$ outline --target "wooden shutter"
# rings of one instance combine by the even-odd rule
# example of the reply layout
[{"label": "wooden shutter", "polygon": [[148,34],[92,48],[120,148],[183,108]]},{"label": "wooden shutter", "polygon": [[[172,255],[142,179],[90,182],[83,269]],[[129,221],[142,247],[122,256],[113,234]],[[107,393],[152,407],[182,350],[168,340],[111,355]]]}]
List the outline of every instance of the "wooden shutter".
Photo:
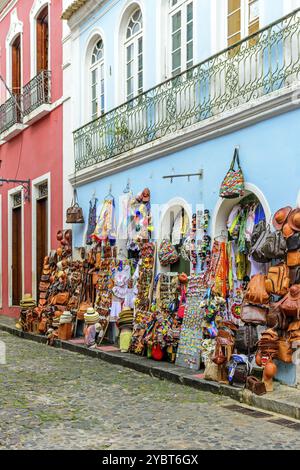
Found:
[{"label": "wooden shutter", "polygon": [[12,215],[12,303],[14,306],[18,306],[22,297],[22,245],[21,216],[21,207],[13,208]]},{"label": "wooden shutter", "polygon": [[36,39],[37,61],[37,73],[38,75],[41,71],[48,70],[48,7],[46,7],[41,13],[37,19],[36,24]]},{"label": "wooden shutter", "polygon": [[12,46],[12,92],[15,94],[20,94],[21,88],[21,67],[20,46],[20,36],[18,36],[14,42]]}]

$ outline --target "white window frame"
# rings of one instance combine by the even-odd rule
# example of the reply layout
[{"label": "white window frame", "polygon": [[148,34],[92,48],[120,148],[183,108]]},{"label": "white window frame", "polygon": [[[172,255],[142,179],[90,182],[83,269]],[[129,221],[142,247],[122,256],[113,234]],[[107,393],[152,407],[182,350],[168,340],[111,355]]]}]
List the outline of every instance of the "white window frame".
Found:
[{"label": "white window frame", "polygon": [[[144,86],[144,33],[144,27],[143,22],[144,20],[143,13],[140,7],[136,7],[130,15],[126,24],[125,32],[124,47],[124,65],[125,77],[124,92],[125,100],[127,101],[137,96],[144,91]],[[138,10],[141,12],[142,20],[142,25],[140,30],[136,33],[127,39],[127,30],[130,22],[133,16]],[[133,57],[132,61],[133,65],[133,69],[131,78],[133,79],[133,92],[131,97],[128,93],[127,86],[128,81],[127,68],[128,63],[127,58],[127,51],[130,46],[133,46]],[[143,69],[139,70],[139,44],[140,38],[142,41],[142,68]],[[139,88],[139,84],[138,82],[140,72],[142,75],[142,88]]]},{"label": "white window frame", "polygon": [[[105,75],[104,46],[104,42],[102,37],[98,37],[92,48],[90,57],[89,76],[88,82],[89,84],[89,113],[91,119],[95,119],[99,117],[105,113]],[[95,99],[97,103],[97,115],[93,115],[93,99],[92,90],[93,86],[92,79],[92,75],[95,70],[97,78],[96,87],[96,97]],[[103,53],[102,58],[92,64],[92,58],[95,48],[100,41],[102,42]],[[101,104],[102,100],[103,95],[103,108]],[[103,93],[102,90],[102,81],[103,83]]]},{"label": "white window frame", "polygon": [[173,54],[172,45],[172,36],[173,32],[172,27],[172,19],[175,14],[180,11],[181,13],[181,64],[180,71],[176,75],[183,72],[188,69],[187,64],[187,9],[188,5],[192,4],[193,8],[193,36],[192,40],[193,44],[193,64],[189,68],[195,64],[195,14],[196,4],[195,0],[178,0],[177,4],[171,7],[171,0],[167,0],[168,2],[168,29],[167,52],[167,65],[168,77],[172,77],[173,75],[172,52]]},{"label": "white window frame", "polygon": [[48,241],[48,254],[51,250],[51,173],[49,172],[33,180],[32,181],[31,191],[32,197],[31,196],[32,204],[32,297],[37,301],[37,290],[36,267],[36,245],[37,247],[36,238],[37,212],[37,201],[39,198],[39,186],[42,184],[47,182],[48,188],[47,204],[48,220],[48,231],[47,235]]},{"label": "white window frame", "polygon": [[25,277],[24,274],[24,252],[25,238],[24,215],[24,189],[21,185],[8,191],[8,267],[7,265],[8,273],[8,307],[19,307],[12,304],[12,222],[13,200],[14,194],[21,193],[21,227],[22,239],[21,243],[22,257],[22,296],[24,296]]},{"label": "white window frame", "polygon": [[37,58],[36,39],[37,19],[41,11],[48,5],[48,70],[51,70],[51,41],[50,37],[51,33],[51,0],[35,0],[30,11],[29,22],[30,20],[30,79],[34,78],[37,74]]},{"label": "white window frame", "polygon": [[[17,7],[11,12],[10,23],[10,28],[6,37],[5,45],[6,49],[6,82],[10,90],[12,87],[12,46],[14,42],[18,35],[20,35],[20,57],[21,65],[20,70],[21,76],[20,85],[21,91],[23,87],[23,23],[18,18]],[[6,99],[8,100],[11,96],[8,90],[6,92]]]}]

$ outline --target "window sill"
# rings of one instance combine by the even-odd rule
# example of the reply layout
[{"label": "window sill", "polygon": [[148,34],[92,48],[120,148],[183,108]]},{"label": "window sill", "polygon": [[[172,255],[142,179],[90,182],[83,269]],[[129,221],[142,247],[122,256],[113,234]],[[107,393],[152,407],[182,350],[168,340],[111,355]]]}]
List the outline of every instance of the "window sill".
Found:
[{"label": "window sill", "polygon": [[52,106],[49,104],[43,104],[39,106],[39,107],[23,118],[23,123],[26,125],[30,125],[41,119],[52,111]]}]

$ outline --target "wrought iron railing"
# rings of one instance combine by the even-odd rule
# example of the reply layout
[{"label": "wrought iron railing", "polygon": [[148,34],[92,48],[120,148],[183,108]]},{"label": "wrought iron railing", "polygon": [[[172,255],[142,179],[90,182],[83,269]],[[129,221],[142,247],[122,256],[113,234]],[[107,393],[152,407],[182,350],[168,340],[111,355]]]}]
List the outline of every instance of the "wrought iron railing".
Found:
[{"label": "wrought iron railing", "polygon": [[50,104],[51,100],[51,71],[42,71],[23,87],[23,110],[24,116],[28,115],[39,107],[44,104]]},{"label": "wrought iron railing", "polygon": [[112,158],[125,152],[210,118],[232,110],[299,81],[300,65],[300,8],[291,14],[274,23],[183,73],[153,88],[80,128],[74,132],[75,160],[75,167],[77,171]]},{"label": "wrought iron railing", "polygon": [[15,95],[8,99],[5,103],[0,106],[0,134],[6,131],[11,127],[16,124],[22,122],[22,117],[20,109],[21,109],[21,95]]}]

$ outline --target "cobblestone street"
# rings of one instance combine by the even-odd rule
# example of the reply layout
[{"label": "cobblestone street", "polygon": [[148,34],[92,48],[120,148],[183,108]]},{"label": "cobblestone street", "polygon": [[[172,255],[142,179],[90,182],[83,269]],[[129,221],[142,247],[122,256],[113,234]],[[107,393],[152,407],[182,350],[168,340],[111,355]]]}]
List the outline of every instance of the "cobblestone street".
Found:
[{"label": "cobblestone street", "polygon": [[228,405],[237,403],[229,399],[167,382],[123,368],[73,353],[48,347],[17,338],[1,331],[0,340],[5,342],[7,350],[7,365],[0,365],[0,449],[137,449],[156,450],[171,449],[300,449],[300,432],[268,422],[273,416],[262,418],[254,418],[226,409]]}]

